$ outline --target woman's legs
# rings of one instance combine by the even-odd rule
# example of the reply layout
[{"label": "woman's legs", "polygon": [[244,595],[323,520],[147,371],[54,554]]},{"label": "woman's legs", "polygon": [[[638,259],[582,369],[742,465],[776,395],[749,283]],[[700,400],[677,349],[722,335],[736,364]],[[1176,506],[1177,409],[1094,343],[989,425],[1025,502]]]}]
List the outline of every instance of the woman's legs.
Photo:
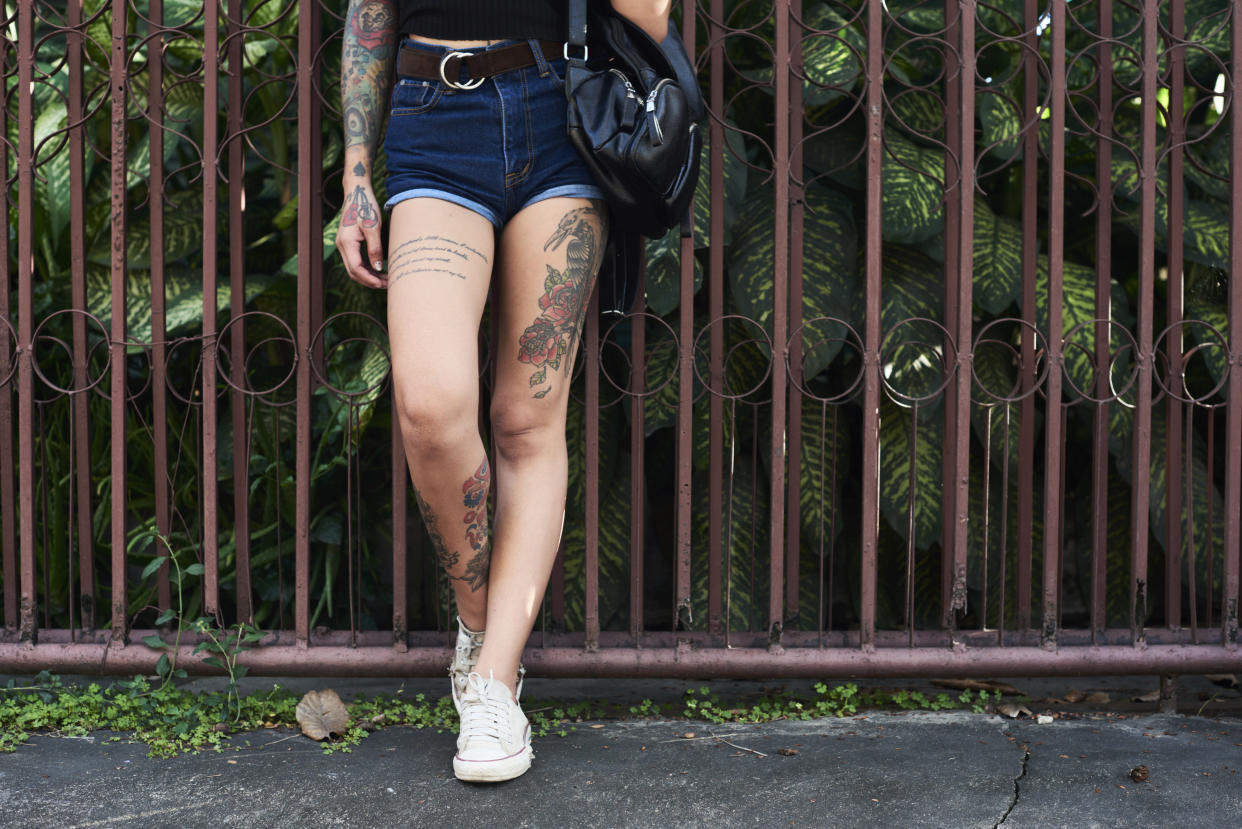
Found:
[{"label": "woman's legs", "polygon": [[492,474],[478,430],[478,330],[493,267],[495,236],[492,224],[477,213],[447,201],[419,197],[398,203],[392,212],[388,264],[388,322],[396,407],[418,504],[436,552],[452,582],[460,616],[467,627],[482,631],[486,623],[490,548],[486,507]]},{"label": "woman's legs", "polygon": [[496,386],[490,410],[497,486],[486,619],[487,635],[476,668],[485,678],[490,673],[514,690],[520,657],[546,588],[562,530],[567,483],[565,425],[569,387],[585,310],[602,257],[606,215],[600,203],[577,198],[552,198],[527,206],[508,223],[500,236],[494,302],[499,324],[496,352]]}]

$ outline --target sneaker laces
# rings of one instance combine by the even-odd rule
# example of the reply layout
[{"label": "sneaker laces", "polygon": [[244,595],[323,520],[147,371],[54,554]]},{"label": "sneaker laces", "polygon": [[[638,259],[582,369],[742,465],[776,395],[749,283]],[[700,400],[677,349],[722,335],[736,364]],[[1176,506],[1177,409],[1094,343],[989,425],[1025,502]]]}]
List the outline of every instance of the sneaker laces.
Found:
[{"label": "sneaker laces", "polygon": [[490,671],[487,681],[477,672],[471,672],[467,678],[467,689],[463,697],[460,728],[462,736],[469,740],[476,737],[489,738],[511,743],[512,735],[510,724],[508,692],[506,688],[504,697],[497,698],[489,694],[494,678]]}]

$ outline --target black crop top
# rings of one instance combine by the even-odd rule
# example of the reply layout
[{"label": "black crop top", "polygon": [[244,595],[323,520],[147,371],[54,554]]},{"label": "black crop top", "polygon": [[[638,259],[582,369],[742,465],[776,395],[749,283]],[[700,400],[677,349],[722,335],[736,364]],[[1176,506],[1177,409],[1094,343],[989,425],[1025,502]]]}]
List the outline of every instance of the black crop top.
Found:
[{"label": "black crop top", "polygon": [[568,0],[455,0],[398,0],[398,29],[402,33],[441,39],[464,40],[535,39],[562,41],[566,38]]}]

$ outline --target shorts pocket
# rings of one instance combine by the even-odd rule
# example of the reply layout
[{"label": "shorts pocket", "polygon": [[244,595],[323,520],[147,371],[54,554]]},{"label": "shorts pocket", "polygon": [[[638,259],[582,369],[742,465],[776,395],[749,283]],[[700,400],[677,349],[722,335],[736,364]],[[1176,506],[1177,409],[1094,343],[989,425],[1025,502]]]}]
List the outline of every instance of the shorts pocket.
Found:
[{"label": "shorts pocket", "polygon": [[443,91],[443,85],[440,81],[412,78],[399,78],[394,87],[391,100],[391,116],[397,116],[424,113],[434,108],[439,101]]}]

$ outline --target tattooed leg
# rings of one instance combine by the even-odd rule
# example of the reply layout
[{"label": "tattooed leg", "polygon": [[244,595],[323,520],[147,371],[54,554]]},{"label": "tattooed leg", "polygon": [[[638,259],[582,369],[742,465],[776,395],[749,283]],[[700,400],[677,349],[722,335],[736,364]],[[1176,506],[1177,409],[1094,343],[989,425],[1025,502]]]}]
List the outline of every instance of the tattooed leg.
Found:
[{"label": "tattooed leg", "polygon": [[[388,329],[393,379],[394,405],[411,477],[421,497],[437,553],[452,578],[451,584],[464,624],[478,631],[486,628],[490,546],[487,504],[492,464],[480,464],[486,452],[478,429],[479,383],[479,326],[489,288],[495,238],[492,223],[476,213],[441,200],[416,198],[397,203],[391,215],[389,251]],[[431,270],[453,269],[453,276]]]},{"label": "tattooed leg", "polygon": [[555,198],[536,203],[519,212],[502,231],[493,308],[499,322],[495,384],[491,407],[492,442],[496,489],[488,595],[488,637],[480,653],[477,670],[514,682],[520,655],[540,607],[558,547],[564,512],[568,467],[565,426],[570,377],[584,311],[602,255],[605,217],[599,206],[580,199]]}]

